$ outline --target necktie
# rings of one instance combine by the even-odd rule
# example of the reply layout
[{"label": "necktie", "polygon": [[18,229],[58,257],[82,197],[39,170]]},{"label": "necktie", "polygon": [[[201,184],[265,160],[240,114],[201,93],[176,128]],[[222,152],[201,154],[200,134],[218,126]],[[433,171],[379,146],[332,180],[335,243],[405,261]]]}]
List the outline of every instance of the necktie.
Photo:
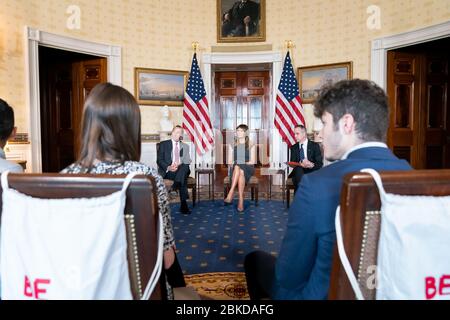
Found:
[{"label": "necktie", "polygon": [[176,142],[175,147],[174,154],[175,152],[174,158],[174,162],[176,163],[180,163],[180,158],[179,145],[178,147],[179,142]]},{"label": "necktie", "polygon": [[300,144],[300,162],[302,162],[305,158],[304,150],[303,148],[303,144]]}]

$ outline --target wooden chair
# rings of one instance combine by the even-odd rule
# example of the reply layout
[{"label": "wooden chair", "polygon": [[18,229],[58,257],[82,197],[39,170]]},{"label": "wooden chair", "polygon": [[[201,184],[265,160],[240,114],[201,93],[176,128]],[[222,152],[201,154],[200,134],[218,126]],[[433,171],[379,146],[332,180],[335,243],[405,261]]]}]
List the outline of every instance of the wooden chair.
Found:
[{"label": "wooden chair", "polygon": [[[191,189],[192,196],[193,202],[193,206],[195,207],[197,192],[197,186],[196,179],[192,177],[188,177],[187,184],[188,190]],[[168,191],[173,184],[173,181],[168,179],[164,179],[164,183],[167,189]],[[156,143],[157,154],[159,151],[159,144],[161,143]]]},{"label": "wooden chair", "polygon": [[[187,184],[188,189],[191,189],[193,204],[194,208],[195,206],[197,194],[197,188],[196,179],[192,177],[188,177]],[[164,178],[164,183],[166,187],[167,190],[169,190],[171,186],[172,186],[174,182],[173,180],[165,179]]]},{"label": "wooden chair", "polygon": [[[133,179],[127,191],[126,207],[124,213],[128,246],[128,256],[129,274],[133,299],[140,299],[144,291],[157,259],[157,239],[158,211],[155,182],[152,177],[138,176]],[[34,197],[55,199],[84,197],[88,198],[102,196],[121,190],[125,176],[103,175],[40,174],[9,174],[8,179],[10,187],[20,192]],[[151,300],[166,299],[164,275],[159,282],[151,296]],[[2,207],[2,190],[0,185],[0,210]]]},{"label": "wooden chair", "polygon": [[287,208],[290,208],[290,202],[291,190],[293,190],[295,189],[294,186],[292,179],[293,178],[290,178],[286,179],[285,187],[286,193],[286,202]]},{"label": "wooden chair", "polygon": [[[258,205],[259,195],[259,179],[253,176],[249,179],[248,185],[251,190],[251,200],[254,201],[256,206]],[[231,185],[230,184],[230,177],[227,175],[224,179],[224,196],[225,198],[228,193]]]},{"label": "wooden chair", "polygon": [[[340,200],[341,210],[341,223],[345,250],[352,268],[356,276],[365,299],[375,299],[376,289],[370,289],[366,286],[369,277],[374,275],[369,266],[377,266],[377,253],[381,219],[380,212],[380,196],[372,177],[365,173],[353,173],[345,176]],[[407,195],[450,196],[450,170],[417,170],[413,171],[395,171],[380,173],[385,190],[389,193]],[[330,284],[329,299],[348,300],[355,299],[355,295],[339,258],[337,247],[335,245]]]}]

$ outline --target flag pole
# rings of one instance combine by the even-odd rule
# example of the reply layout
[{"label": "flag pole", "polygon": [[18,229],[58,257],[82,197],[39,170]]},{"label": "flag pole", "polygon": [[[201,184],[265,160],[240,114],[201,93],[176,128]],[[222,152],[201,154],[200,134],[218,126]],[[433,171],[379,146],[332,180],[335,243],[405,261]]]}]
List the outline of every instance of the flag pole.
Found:
[{"label": "flag pole", "polygon": [[199,45],[199,43],[197,41],[193,41],[195,42],[192,42],[192,47],[194,51],[194,53],[198,53],[197,52]]},{"label": "flag pole", "polygon": [[291,40],[285,40],[285,44],[287,49],[288,54],[289,53],[291,57],[291,60],[293,63],[292,50],[295,46],[293,41]]},{"label": "flag pole", "polygon": [[[193,153],[195,154],[195,169],[197,169],[199,162],[199,161],[195,146],[195,142],[193,140],[192,142],[194,145],[194,149]],[[197,41],[193,41],[191,44],[193,52],[196,54],[199,46],[199,43]]]},{"label": "flag pole", "polygon": [[294,49],[294,44],[292,40],[286,40],[285,43],[288,51],[290,51],[293,47]]},{"label": "flag pole", "polygon": [[[291,61],[293,61],[292,58],[292,48],[294,48],[294,44],[292,40],[286,40],[285,43],[287,50],[291,57]],[[289,156],[289,147],[287,143],[286,144],[286,154],[287,156],[286,161],[288,162],[290,161]],[[287,171],[287,174],[289,174],[289,166],[286,167]]]},{"label": "flag pole", "polygon": [[[198,51],[199,47],[199,42],[195,41],[193,41],[192,44],[192,48],[195,55]],[[205,154],[202,154],[199,160],[199,161],[203,162],[202,163],[202,169],[206,169],[204,168],[203,167],[204,162],[205,158]],[[207,167],[210,161],[212,161],[212,151],[211,149],[208,159],[208,163],[206,163]],[[196,153],[196,157],[197,159],[197,155]],[[212,167],[212,162],[211,165]]]}]

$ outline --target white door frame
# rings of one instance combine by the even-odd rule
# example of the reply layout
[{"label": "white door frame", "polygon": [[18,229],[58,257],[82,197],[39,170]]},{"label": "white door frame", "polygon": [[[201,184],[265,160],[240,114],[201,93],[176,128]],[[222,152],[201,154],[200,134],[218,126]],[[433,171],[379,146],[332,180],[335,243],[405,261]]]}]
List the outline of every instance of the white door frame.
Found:
[{"label": "white door frame", "polygon": [[394,49],[426,42],[436,40],[450,36],[450,21],[411,31],[389,36],[379,38],[372,40],[371,47],[371,79],[385,90],[387,90],[387,51]]},{"label": "white door frame", "polygon": [[82,40],[43,31],[26,26],[25,29],[26,41],[25,52],[27,105],[29,106],[29,138],[31,143],[32,157],[32,162],[31,166],[34,173],[42,172],[42,160],[41,131],[39,79],[39,46],[43,46],[75,52],[93,55],[107,58],[107,78],[109,82],[118,85],[122,85],[121,47]]},{"label": "white door frame", "polygon": [[[211,106],[215,103],[212,94],[213,79],[212,76],[212,66],[215,64],[255,64],[268,63],[272,64],[271,86],[272,90],[270,99],[271,103],[270,105],[269,120],[274,118],[275,110],[275,103],[278,84],[281,76],[283,65],[283,56],[281,52],[277,51],[262,51],[260,52],[252,52],[220,53],[204,53],[200,63],[202,67],[203,77],[208,100]],[[268,127],[272,129],[270,144],[271,164],[285,161],[286,156],[283,151],[281,136],[272,124]],[[215,119],[215,108],[210,108],[212,123]]]}]

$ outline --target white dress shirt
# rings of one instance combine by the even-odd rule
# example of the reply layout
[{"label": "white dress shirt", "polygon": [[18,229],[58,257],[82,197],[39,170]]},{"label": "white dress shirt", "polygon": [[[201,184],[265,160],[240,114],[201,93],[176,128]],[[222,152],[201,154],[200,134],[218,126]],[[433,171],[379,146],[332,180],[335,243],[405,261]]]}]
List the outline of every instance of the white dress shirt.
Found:
[{"label": "white dress shirt", "polygon": [[181,163],[181,142],[179,141],[177,142],[172,139],[171,142],[172,140],[172,163],[174,163],[175,159],[175,149],[177,144],[178,144],[179,158]]},{"label": "white dress shirt", "polygon": [[307,139],[302,143],[299,142],[299,153],[300,151],[301,144],[304,151],[304,154],[305,158],[303,158],[309,161],[308,156],[307,158],[307,153],[308,139]]}]

